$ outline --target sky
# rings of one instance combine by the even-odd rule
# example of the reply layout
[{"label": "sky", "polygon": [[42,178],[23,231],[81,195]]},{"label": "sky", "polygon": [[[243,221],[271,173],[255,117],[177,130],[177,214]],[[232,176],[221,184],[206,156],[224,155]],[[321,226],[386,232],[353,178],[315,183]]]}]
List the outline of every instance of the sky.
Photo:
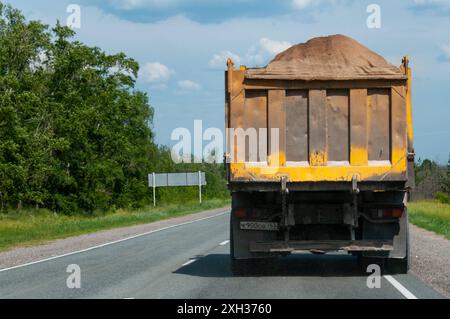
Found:
[{"label": "sky", "polygon": [[[158,144],[173,145],[177,141],[171,141],[171,132],[178,127],[185,127],[192,130],[196,119],[203,120],[203,128],[214,127],[224,129],[224,72],[227,57],[231,57],[237,65],[242,64],[249,67],[264,66],[278,53],[292,45],[306,41],[312,37],[335,34],[344,34],[355,39],[386,58],[391,63],[399,66],[404,55],[409,56],[413,74],[413,94],[414,140],[417,157],[434,159],[442,164],[448,161],[450,150],[450,0],[401,0],[397,1],[331,0],[164,0],[41,0],[37,1],[21,0],[11,0],[6,2],[21,10],[27,18],[54,25],[58,19],[64,24],[73,11],[67,12],[69,4],[77,4],[80,9],[80,28],[75,29],[77,39],[91,46],[97,46],[111,54],[123,52],[137,60],[141,68],[137,84],[138,89],[147,92],[155,114],[153,126]],[[373,13],[370,9],[374,3],[380,10],[380,28],[369,28],[367,22]]]}]

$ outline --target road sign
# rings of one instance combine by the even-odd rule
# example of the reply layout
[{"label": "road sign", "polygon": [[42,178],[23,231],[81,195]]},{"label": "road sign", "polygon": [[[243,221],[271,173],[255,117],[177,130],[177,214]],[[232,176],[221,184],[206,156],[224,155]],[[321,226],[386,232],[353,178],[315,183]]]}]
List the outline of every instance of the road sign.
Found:
[{"label": "road sign", "polygon": [[199,202],[202,203],[201,192],[201,186],[206,186],[206,179],[205,172],[199,172],[169,173],[153,173],[148,175],[148,185],[153,188],[153,197],[154,207],[156,204],[156,187],[165,187],[188,186],[199,186]]},{"label": "road sign", "polygon": [[200,184],[205,187],[206,183],[206,178],[204,172],[189,172],[187,173],[153,173],[148,175],[148,183],[149,187],[162,187],[185,186],[196,186]]}]

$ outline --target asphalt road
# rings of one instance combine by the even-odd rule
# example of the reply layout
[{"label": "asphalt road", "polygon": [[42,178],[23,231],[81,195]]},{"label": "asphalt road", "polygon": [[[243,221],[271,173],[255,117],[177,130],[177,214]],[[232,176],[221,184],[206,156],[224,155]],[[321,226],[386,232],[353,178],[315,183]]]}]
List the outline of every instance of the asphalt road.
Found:
[{"label": "asphalt road", "polygon": [[[319,255],[305,254],[295,254],[258,269],[250,276],[234,277],[229,268],[229,212],[224,212],[208,218],[186,223],[101,247],[24,266],[0,270],[0,298],[179,298],[183,299],[198,298],[407,298],[442,298],[444,297],[411,274],[381,277],[381,287],[369,289],[366,284],[367,276],[358,267],[354,257],[342,254]],[[67,272],[67,267],[72,264],[80,265],[81,288],[68,289],[66,281],[71,274]]]}]

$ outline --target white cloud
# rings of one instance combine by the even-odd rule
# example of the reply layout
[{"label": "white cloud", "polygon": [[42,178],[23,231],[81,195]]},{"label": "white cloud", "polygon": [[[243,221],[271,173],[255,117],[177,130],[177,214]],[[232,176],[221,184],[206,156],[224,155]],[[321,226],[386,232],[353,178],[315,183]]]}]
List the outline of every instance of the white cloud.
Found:
[{"label": "white cloud", "polygon": [[226,63],[228,58],[231,58],[235,64],[239,64],[241,62],[241,58],[237,55],[229,51],[223,51],[219,53],[214,55],[213,57],[209,62],[209,66],[216,69],[217,68],[222,69],[226,68]]},{"label": "white cloud", "polygon": [[[291,0],[291,6],[295,9],[300,11],[301,10],[305,10],[311,7],[315,6],[315,7],[323,5],[331,5],[335,6],[341,4],[346,5],[352,2],[345,0]],[[413,0],[416,1],[435,1],[440,2],[449,1],[447,0]]]},{"label": "white cloud", "polygon": [[193,81],[189,80],[182,80],[177,83],[178,87],[183,90],[198,90],[202,87],[199,84]]},{"label": "white cloud", "polygon": [[292,46],[292,44],[286,41],[278,41],[263,37],[259,40],[259,44],[250,48],[247,52],[245,62],[249,64],[249,66],[261,66],[271,59],[276,55],[281,52],[282,52]]},{"label": "white cloud", "polygon": [[292,0],[292,5],[295,9],[300,10],[304,9],[308,7],[312,4],[313,4],[313,0]]},{"label": "white cloud", "polygon": [[292,44],[286,41],[276,41],[266,38],[261,38],[260,40],[260,44],[263,49],[270,54],[275,55],[287,49],[292,46]]},{"label": "white cloud", "polygon": [[165,82],[169,80],[170,78],[175,72],[167,67],[167,66],[158,62],[147,62],[143,67],[141,72],[141,76],[143,77],[145,81],[153,83],[158,82]]},{"label": "white cloud", "polygon": [[181,1],[173,0],[109,0],[109,1],[114,8],[124,10],[133,10],[147,7],[154,8],[165,8],[170,7],[176,4]]},{"label": "white cloud", "polygon": [[226,62],[229,57],[232,58],[236,65],[241,64],[241,63],[247,65],[251,67],[256,66],[261,66],[276,55],[290,47],[292,44],[286,41],[277,41],[264,37],[259,40],[258,44],[253,46],[249,48],[243,58],[229,51],[223,51],[219,54],[215,54],[209,62],[209,66],[212,68],[217,68],[224,69],[226,65]]}]

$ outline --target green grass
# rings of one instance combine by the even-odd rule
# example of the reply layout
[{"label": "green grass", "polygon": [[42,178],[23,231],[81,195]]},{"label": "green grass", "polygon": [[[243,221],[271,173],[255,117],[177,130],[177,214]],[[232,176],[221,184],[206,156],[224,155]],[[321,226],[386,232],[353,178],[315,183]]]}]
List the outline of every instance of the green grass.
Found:
[{"label": "green grass", "polygon": [[436,201],[421,201],[417,202],[409,202],[408,207],[409,218],[410,222],[418,226],[442,235],[449,239],[450,239],[450,205]]},{"label": "green grass", "polygon": [[0,215],[0,252],[16,246],[28,246],[45,242],[51,240],[64,238],[114,228],[154,222],[160,220],[185,215],[210,209],[224,207],[230,204],[230,200],[218,199],[205,200],[201,205],[194,202],[175,205],[169,205],[155,208],[151,207],[144,209],[131,211],[123,210],[118,210],[114,212],[98,215],[85,215],[77,214],[69,216],[68,215],[56,214],[44,209],[23,210],[5,215]]}]

